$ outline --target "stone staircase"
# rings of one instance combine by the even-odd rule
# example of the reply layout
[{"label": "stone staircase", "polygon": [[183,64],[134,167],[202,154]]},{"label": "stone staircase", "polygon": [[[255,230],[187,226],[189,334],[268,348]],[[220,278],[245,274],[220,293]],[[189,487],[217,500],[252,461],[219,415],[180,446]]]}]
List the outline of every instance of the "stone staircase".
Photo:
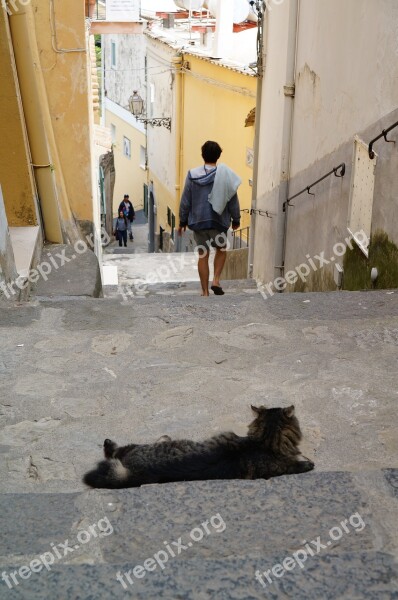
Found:
[{"label": "stone staircase", "polygon": [[[136,599],[161,598],[210,598],[251,600],[266,597],[310,600],[344,598],[390,599],[396,596],[398,568],[393,554],[396,547],[396,508],[398,488],[398,470],[386,470],[356,475],[349,473],[313,473],[302,476],[290,476],[267,481],[201,482],[145,486],[140,489],[62,494],[13,494],[0,496],[1,513],[5,521],[2,539],[2,555],[10,553],[1,570],[13,573],[42,554],[48,567],[24,580],[17,574],[18,583],[1,596],[12,598],[124,598],[126,594]],[[95,537],[89,528],[97,524]],[[65,558],[65,539],[69,549]],[[62,558],[56,558],[55,546]]]},{"label": "stone staircase", "polygon": [[[21,306],[9,302],[0,308],[0,394],[1,568],[1,598],[104,599],[112,598],[219,599],[388,599],[398,597],[397,501],[398,491],[396,407],[396,347],[398,343],[398,295],[383,292],[279,295],[264,301],[253,282],[227,282],[225,297],[200,298],[196,282],[154,284],[145,296],[123,298],[118,289],[107,298],[41,296]],[[263,481],[217,481],[154,485],[128,490],[87,490],[81,482],[82,474],[101,458],[101,445],[106,436],[122,443],[153,441],[163,434],[200,439],[226,429],[243,435],[251,418],[250,404],[288,405],[294,402],[303,430],[303,453],[316,461],[315,472]]]}]

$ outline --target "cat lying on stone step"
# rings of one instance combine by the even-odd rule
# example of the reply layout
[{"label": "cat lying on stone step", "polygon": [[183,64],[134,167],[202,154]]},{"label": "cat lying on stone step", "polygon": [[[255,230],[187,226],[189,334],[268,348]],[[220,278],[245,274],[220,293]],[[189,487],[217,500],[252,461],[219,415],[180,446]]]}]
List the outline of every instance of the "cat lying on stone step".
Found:
[{"label": "cat lying on stone step", "polygon": [[97,488],[119,488],[136,487],[146,484],[200,480],[227,479],[248,479],[267,478],[289,474],[303,473],[314,469],[314,463],[308,460],[298,461],[300,453],[298,446],[302,437],[299,423],[294,413],[294,405],[287,408],[251,407],[256,416],[249,426],[247,436],[241,437],[231,432],[222,433],[201,442],[186,440],[173,440],[165,435],[153,444],[133,444],[119,448],[116,443],[107,439],[104,443],[104,452],[106,460],[99,463],[96,469],[87,473],[83,480],[87,485]]}]

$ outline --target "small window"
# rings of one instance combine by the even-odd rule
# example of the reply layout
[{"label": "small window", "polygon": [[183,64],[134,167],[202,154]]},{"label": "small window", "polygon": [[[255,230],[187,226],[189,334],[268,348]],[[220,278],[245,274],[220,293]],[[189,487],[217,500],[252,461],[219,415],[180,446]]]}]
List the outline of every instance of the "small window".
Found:
[{"label": "small window", "polygon": [[155,87],[154,83],[150,83],[150,102],[153,103],[155,102]]},{"label": "small window", "polygon": [[117,46],[115,41],[111,41],[111,67],[115,69],[117,66]]},{"label": "small window", "polygon": [[111,132],[111,138],[112,144],[115,144],[116,142],[116,127],[112,122],[110,126]]},{"label": "small window", "polygon": [[155,94],[155,85],[152,83],[150,83],[149,90],[149,94],[148,113],[151,118],[154,114]]},{"label": "small window", "polygon": [[128,138],[124,136],[123,139],[123,153],[127,158],[131,159],[131,142]]},{"label": "small window", "polygon": [[142,169],[146,169],[146,151],[145,147],[141,145],[140,148],[140,166]]}]

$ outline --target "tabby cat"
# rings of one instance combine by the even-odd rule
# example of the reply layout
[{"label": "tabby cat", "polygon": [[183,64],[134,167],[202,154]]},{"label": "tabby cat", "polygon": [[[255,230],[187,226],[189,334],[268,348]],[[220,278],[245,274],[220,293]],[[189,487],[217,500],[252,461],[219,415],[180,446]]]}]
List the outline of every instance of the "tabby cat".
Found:
[{"label": "tabby cat", "polygon": [[96,469],[87,473],[83,480],[87,485],[97,488],[119,488],[136,487],[147,484],[197,480],[226,479],[248,479],[267,478],[288,474],[303,473],[314,469],[314,463],[308,460],[298,460],[300,453],[298,446],[302,437],[299,423],[294,413],[294,405],[287,408],[252,407],[256,417],[249,426],[247,436],[241,437],[231,432],[221,433],[202,442],[186,440],[173,440],[166,436],[154,443],[141,445],[136,444],[120,447],[114,442],[108,439],[104,441],[104,452],[106,460],[99,463]]}]

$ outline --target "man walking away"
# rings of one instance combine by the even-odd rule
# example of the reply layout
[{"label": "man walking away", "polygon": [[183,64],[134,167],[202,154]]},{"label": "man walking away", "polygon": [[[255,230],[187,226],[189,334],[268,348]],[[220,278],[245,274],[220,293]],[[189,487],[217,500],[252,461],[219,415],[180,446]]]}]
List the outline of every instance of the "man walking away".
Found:
[{"label": "man walking away", "polygon": [[120,204],[118,212],[123,211],[123,212],[127,219],[128,227],[129,238],[132,242],[133,239],[132,228],[132,223],[135,218],[135,213],[133,205],[129,199],[129,195],[125,193],[123,201]]},{"label": "man walking away", "polygon": [[178,231],[179,236],[187,227],[192,230],[199,254],[198,267],[202,290],[202,296],[209,296],[209,263],[210,247],[215,248],[214,267],[214,277],[211,288],[215,295],[223,295],[224,291],[220,285],[220,277],[226,260],[227,232],[232,223],[232,229],[237,230],[240,226],[240,208],[237,193],[241,180],[230,168],[223,164],[216,166],[222,150],[218,143],[213,141],[207,141],[201,148],[204,165],[193,169],[188,172],[181,200],[179,213],[180,223]]}]

